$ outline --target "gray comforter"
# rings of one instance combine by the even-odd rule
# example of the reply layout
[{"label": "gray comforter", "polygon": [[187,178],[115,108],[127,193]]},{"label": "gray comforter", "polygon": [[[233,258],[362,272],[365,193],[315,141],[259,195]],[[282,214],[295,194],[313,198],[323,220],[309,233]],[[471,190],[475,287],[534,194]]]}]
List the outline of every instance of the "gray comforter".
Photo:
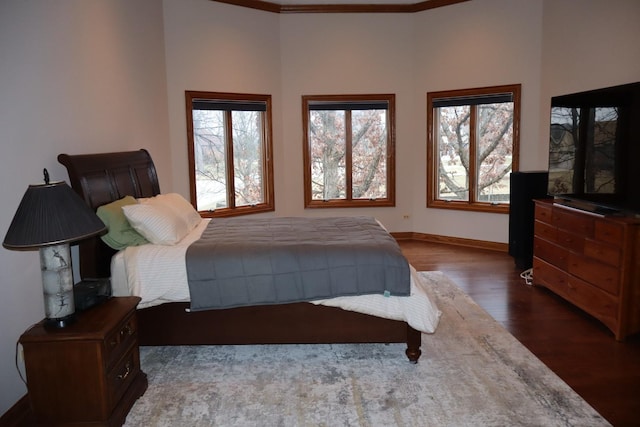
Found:
[{"label": "gray comforter", "polygon": [[277,304],[349,295],[380,294],[406,296],[410,291],[410,275],[408,263],[395,240],[372,217],[344,217],[322,218],[284,217],[255,219],[237,218],[213,218],[199,240],[190,245],[185,255],[192,310],[235,307],[246,305]]}]

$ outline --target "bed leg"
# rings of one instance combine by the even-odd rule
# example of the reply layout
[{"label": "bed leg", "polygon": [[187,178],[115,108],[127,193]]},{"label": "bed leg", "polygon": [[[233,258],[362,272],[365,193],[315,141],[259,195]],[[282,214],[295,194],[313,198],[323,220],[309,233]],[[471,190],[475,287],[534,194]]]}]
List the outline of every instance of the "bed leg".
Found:
[{"label": "bed leg", "polygon": [[421,355],[421,332],[407,325],[407,348],[405,352],[408,358],[411,363],[417,363]]}]

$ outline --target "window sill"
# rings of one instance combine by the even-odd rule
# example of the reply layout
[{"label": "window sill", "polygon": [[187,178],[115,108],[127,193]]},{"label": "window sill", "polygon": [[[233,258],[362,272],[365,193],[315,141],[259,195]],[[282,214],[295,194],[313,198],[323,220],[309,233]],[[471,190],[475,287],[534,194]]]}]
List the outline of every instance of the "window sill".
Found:
[{"label": "window sill", "polygon": [[275,210],[274,206],[264,205],[258,205],[254,206],[245,206],[234,208],[224,208],[218,209],[211,211],[199,211],[200,216],[203,218],[229,217],[254,214],[266,212],[271,212]]},{"label": "window sill", "polygon": [[504,214],[508,214],[510,207],[508,203],[493,204],[485,203],[473,203],[452,201],[436,200],[434,201],[427,201],[427,207],[430,208],[443,209],[460,210],[493,213]]}]

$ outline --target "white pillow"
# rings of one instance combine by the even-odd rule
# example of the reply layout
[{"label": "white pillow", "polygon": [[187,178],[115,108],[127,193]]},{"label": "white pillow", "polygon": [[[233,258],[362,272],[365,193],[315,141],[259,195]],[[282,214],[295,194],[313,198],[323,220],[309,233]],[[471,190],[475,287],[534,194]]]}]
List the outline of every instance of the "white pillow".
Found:
[{"label": "white pillow", "polygon": [[138,204],[123,206],[122,210],[125,216],[133,228],[150,242],[154,244],[167,245],[173,245],[177,243],[189,233],[189,229],[186,222],[171,209],[156,203],[140,203]]},{"label": "white pillow", "polygon": [[190,232],[198,225],[199,225],[202,219],[194,207],[183,197],[177,193],[168,193],[166,194],[160,194],[151,198],[144,199],[141,203],[158,204],[168,207],[170,209],[177,215],[184,220]]}]

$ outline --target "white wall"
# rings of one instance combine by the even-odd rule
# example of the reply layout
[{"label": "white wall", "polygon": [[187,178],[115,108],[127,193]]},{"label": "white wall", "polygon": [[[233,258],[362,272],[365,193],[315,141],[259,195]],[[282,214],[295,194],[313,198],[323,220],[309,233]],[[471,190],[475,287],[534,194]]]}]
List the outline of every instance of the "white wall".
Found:
[{"label": "white wall", "polygon": [[[413,14],[275,14],[200,0],[165,0],[165,31],[174,179],[174,187],[184,194],[188,194],[186,132],[184,105],[184,89],[272,93],[274,98],[275,130],[276,215],[323,216],[341,214],[374,215],[393,231],[411,231],[500,242],[508,240],[508,216],[503,214],[483,214],[426,208],[426,95],[427,91],[517,83],[523,83],[523,115],[530,119],[522,124],[522,170],[546,167],[538,162],[546,149],[530,142],[538,140],[539,88],[542,0],[481,0]],[[303,209],[303,192],[301,95],[341,94],[346,93],[396,93],[396,208]],[[207,40],[207,49],[200,48],[201,40]],[[281,83],[273,84],[274,74]]]},{"label": "white wall", "polygon": [[[28,184],[43,182],[42,169],[47,167],[53,180],[69,180],[66,171],[56,160],[58,153],[83,153],[148,148],[157,162],[162,185],[167,189],[172,173],[169,154],[161,3],[154,0],[60,0],[52,1],[22,0],[1,0],[0,5],[0,185],[0,239],[4,236]],[[0,252],[0,394],[0,415],[27,392],[14,367],[14,349],[20,334],[44,316],[38,253],[10,251],[2,248]]]},{"label": "white wall", "polygon": [[275,156],[275,186],[276,206],[283,201],[284,194],[279,190],[284,178],[282,164],[283,152],[281,132],[280,61],[278,18],[277,14],[203,0],[164,0],[165,17],[164,21],[167,69],[167,82],[170,113],[170,133],[174,190],[185,196],[189,196],[188,165],[188,151],[186,129],[185,90],[272,94],[274,152]]},{"label": "white wall", "polygon": [[[275,14],[202,0],[0,0],[0,173],[1,185],[0,232],[3,238],[27,184],[41,182],[41,169],[47,166],[53,179],[67,179],[66,172],[56,161],[57,154],[148,148],[156,161],[163,191],[188,192],[184,90],[262,93],[273,95],[277,215],[373,214],[383,220],[392,231],[410,231],[500,242],[507,242],[508,216],[426,209],[426,92],[431,91],[516,83],[522,83],[521,170],[546,169],[548,99],[550,95],[640,80],[640,52],[636,45],[640,37],[640,3],[636,0],[477,0],[413,14]],[[301,94],[354,93],[396,93],[397,106],[397,208],[303,210]],[[24,330],[43,316],[38,253],[0,250],[0,401],[1,414],[26,392],[13,365],[15,342]]]},{"label": "white wall", "polygon": [[540,124],[541,133],[549,128],[550,108],[550,100],[552,96],[640,81],[640,0],[581,0],[580,7],[575,7],[575,0],[545,0],[543,27],[543,47],[541,85]]},{"label": "white wall", "polygon": [[[349,215],[374,215],[393,230],[409,230],[411,225],[402,223],[402,213],[410,214],[413,196],[411,171],[401,167],[411,159],[416,129],[421,125],[412,121],[413,75],[413,58],[412,54],[413,20],[411,14],[305,14],[303,15],[283,15],[280,22],[281,41],[283,117],[284,125],[283,132],[287,170],[284,190],[287,195],[285,203],[277,207],[278,214],[312,216]],[[303,164],[302,95],[371,94],[396,94],[396,208],[304,209]]]},{"label": "white wall", "polygon": [[[520,170],[546,169],[543,154],[548,148],[541,144],[538,123],[539,87],[540,73],[542,0],[476,0],[421,13],[416,18],[415,56],[416,60],[416,92],[421,95],[415,108],[421,112],[415,119],[424,123],[426,115],[426,92],[448,90],[520,83],[522,87],[521,105]],[[414,161],[413,170],[416,177],[414,195],[415,199],[413,231],[439,235],[467,238],[498,242],[508,242],[508,215],[502,214],[476,213],[426,208],[426,124],[419,128],[416,148],[418,161]]]}]

